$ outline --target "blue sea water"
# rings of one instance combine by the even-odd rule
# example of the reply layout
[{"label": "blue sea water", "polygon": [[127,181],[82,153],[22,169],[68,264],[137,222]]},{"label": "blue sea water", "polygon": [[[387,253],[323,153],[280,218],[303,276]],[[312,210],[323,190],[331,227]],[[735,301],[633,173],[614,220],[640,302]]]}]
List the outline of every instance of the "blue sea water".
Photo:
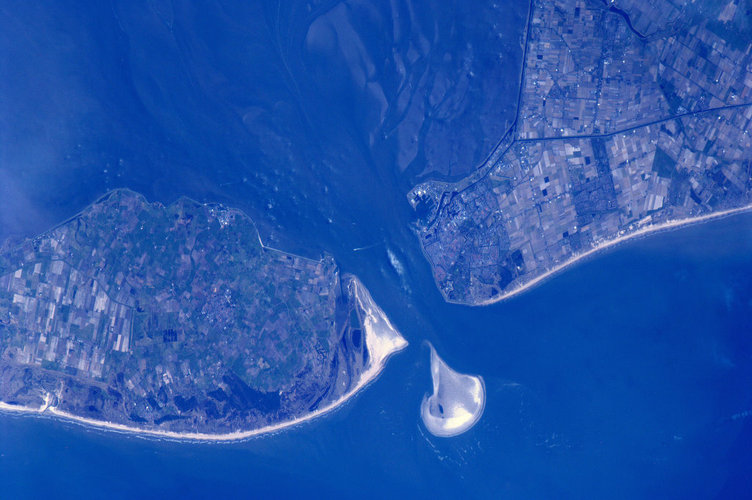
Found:
[{"label": "blue sea water", "polygon": [[[333,254],[344,271],[358,275],[411,346],[391,359],[380,378],[340,410],[289,431],[234,444],[195,444],[153,440],[93,430],[51,419],[0,415],[0,497],[168,498],[299,497],[626,498],[691,498],[740,497],[752,483],[752,215],[742,215],[634,241],[578,265],[520,296],[487,308],[471,308],[443,303],[410,227],[414,220],[404,193],[424,176],[457,177],[482,160],[513,115],[512,100],[519,68],[519,37],[527,5],[468,2],[254,2],[200,1],[0,2],[0,236],[34,234],[75,213],[108,189],[127,186],[166,203],[181,195],[243,207],[258,222],[265,242],[308,255]],[[453,369],[483,375],[489,395],[484,417],[469,433],[450,439],[434,438],[423,429],[417,408],[430,386],[428,349],[422,342],[430,341]]]}]

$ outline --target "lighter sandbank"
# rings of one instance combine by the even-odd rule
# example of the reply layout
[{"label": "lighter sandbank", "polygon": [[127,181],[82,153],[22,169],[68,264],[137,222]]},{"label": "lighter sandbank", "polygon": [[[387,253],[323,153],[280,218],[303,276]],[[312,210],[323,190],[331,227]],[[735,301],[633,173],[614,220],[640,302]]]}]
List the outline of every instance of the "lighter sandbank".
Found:
[{"label": "lighter sandbank", "polygon": [[434,435],[440,437],[452,437],[465,432],[475,425],[481,417],[485,407],[486,394],[484,381],[482,377],[458,373],[450,368],[438,355],[435,349],[429,344],[431,352],[431,371],[433,386],[433,394],[425,395],[421,404],[421,417],[426,428]]},{"label": "lighter sandbank", "polygon": [[635,238],[656,232],[679,228],[745,212],[752,211],[752,204],[741,207],[700,216],[677,220],[671,220],[658,224],[648,224],[634,231],[621,234],[614,238],[598,242],[590,249],[574,256],[560,264],[555,266],[531,280],[497,296],[475,304],[467,304],[474,306],[482,306],[491,305],[518,295],[537,285],[570,266],[596,253]]}]

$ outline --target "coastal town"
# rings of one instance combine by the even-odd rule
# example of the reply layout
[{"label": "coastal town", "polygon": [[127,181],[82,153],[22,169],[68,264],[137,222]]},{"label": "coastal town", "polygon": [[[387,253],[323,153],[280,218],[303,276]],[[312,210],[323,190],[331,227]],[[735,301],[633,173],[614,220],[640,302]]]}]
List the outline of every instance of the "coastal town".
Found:
[{"label": "coastal town", "polygon": [[0,400],[6,409],[48,407],[70,416],[142,430],[209,435],[255,430],[306,417],[334,404],[363,384],[364,372],[377,370],[391,351],[368,353],[364,321],[378,308],[369,302],[369,314],[361,306],[367,293],[354,277],[341,278],[333,259],[311,260],[264,247],[251,220],[240,211],[181,199],[168,207],[150,203],[132,191],[114,190],[76,216],[43,235],[5,248],[0,253]]},{"label": "coastal town", "polygon": [[441,292],[447,301],[475,305],[498,301],[525,288],[586,254],[629,237],[680,222],[741,210],[752,204],[752,39],[734,0],[719,3],[611,1],[532,1],[524,47],[525,58],[517,118],[508,135],[480,168],[466,179],[453,184],[429,182],[416,186],[407,196],[421,218],[417,232]]}]

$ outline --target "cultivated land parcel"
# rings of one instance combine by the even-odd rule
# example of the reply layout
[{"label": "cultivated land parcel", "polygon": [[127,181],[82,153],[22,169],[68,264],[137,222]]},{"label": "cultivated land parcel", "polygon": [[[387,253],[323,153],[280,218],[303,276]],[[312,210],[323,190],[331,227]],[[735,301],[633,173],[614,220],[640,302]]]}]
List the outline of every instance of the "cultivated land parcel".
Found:
[{"label": "cultivated land parcel", "polygon": [[239,211],[182,199],[168,207],[150,203],[132,191],[118,190],[106,195],[78,215],[42,236],[13,245],[8,242],[0,255],[0,407],[7,409],[34,408],[89,423],[170,436],[202,439],[239,438],[283,427],[325,412],[344,401],[376,376],[389,355],[406,345],[354,276],[341,278],[332,259],[311,260],[264,247],[251,220]]},{"label": "cultivated land parcel", "polygon": [[532,0],[526,32],[517,119],[484,165],[469,177],[454,184],[428,182],[415,187],[408,196],[412,205],[420,211],[419,238],[441,292],[448,301],[476,305],[498,301],[526,288],[583,256],[632,236],[746,209],[752,202],[752,34],[750,1],[705,2],[560,0],[547,2]]}]

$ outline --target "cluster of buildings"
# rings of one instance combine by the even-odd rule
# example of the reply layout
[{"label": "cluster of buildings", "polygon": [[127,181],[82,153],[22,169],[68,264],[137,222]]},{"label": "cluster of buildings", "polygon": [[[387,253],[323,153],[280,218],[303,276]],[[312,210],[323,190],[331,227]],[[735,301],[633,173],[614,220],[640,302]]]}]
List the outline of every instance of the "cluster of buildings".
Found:
[{"label": "cluster of buildings", "polygon": [[[688,7],[659,2],[622,2],[618,13],[599,1],[534,2],[529,31],[519,113],[514,140],[484,168],[467,181],[451,185],[425,185],[413,191],[435,199],[436,214],[420,230],[421,243],[433,267],[437,283],[448,300],[473,304],[491,301],[593,248],[651,225],[749,205],[752,199],[752,39],[741,39],[733,22],[716,23],[683,16]],[[630,5],[639,3],[641,10],[655,9],[653,19],[671,20],[665,31],[646,23],[650,35],[646,37],[629,24]],[[668,29],[684,22],[682,30]]]}]

